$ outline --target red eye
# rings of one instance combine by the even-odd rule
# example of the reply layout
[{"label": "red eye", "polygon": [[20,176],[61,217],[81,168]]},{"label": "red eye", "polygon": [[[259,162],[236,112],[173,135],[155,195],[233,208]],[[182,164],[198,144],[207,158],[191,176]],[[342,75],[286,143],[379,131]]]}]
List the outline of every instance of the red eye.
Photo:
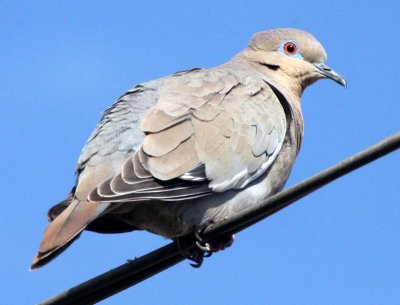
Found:
[{"label": "red eye", "polygon": [[284,44],[283,48],[284,52],[288,54],[288,55],[292,55],[296,54],[297,50],[297,47],[295,43],[291,42],[288,42]]}]

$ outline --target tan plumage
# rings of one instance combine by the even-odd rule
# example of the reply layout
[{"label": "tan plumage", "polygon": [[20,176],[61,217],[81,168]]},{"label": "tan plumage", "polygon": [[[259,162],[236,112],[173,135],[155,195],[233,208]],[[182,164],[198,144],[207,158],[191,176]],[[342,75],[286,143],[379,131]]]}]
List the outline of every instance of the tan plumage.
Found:
[{"label": "tan plumage", "polygon": [[67,199],[49,211],[50,224],[46,231],[38,253],[33,262],[32,269],[46,263],[62,251],[85,229],[101,232],[121,232],[143,229],[171,238],[176,238],[205,227],[210,223],[222,220],[239,211],[258,204],[262,200],[280,190],[286,181],[300,147],[303,131],[303,122],[300,106],[300,97],[305,87],[321,78],[330,78],[345,86],[344,80],[335,72],[325,65],[326,53],[320,43],[310,34],[294,29],[280,29],[257,33],[247,48],[225,64],[214,68],[189,70],[139,85],[129,91],[107,110],[83,150],[78,163],[78,178],[76,187]]},{"label": "tan plumage", "polygon": [[[253,76],[251,71],[238,71],[220,67],[215,69],[194,71],[185,75],[179,75],[170,79],[160,86],[159,91],[161,96],[157,104],[148,112],[143,117],[142,129],[147,135],[144,140],[142,148],[148,159],[146,164],[152,175],[161,180],[168,180],[179,177],[201,164],[205,165],[207,178],[212,181],[210,185],[212,189],[221,191],[231,188],[241,188],[258,176],[249,177],[257,171],[259,166],[269,158],[283,141],[284,133],[286,126],[284,111],[278,99],[273,93],[268,84],[258,77]],[[158,119],[161,113],[164,120],[164,126]],[[213,116],[204,117],[204,113],[212,113]],[[268,99],[269,103],[262,103]],[[229,183],[233,179],[235,183]],[[252,84],[247,87],[246,83]],[[170,119],[166,120],[167,115]]]}]

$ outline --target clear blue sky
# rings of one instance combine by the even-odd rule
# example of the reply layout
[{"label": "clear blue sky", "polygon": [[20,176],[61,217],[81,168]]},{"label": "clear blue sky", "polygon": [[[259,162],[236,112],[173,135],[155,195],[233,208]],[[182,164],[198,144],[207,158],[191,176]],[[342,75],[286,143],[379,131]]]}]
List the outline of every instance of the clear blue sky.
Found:
[{"label": "clear blue sky", "polygon": [[[223,63],[245,47],[253,32],[279,27],[297,27],[311,32],[324,44],[329,56],[328,64],[347,78],[350,87],[346,90],[331,81],[321,81],[307,90],[303,96],[305,135],[302,150],[287,185],[292,185],[399,130],[400,123],[399,76],[399,25],[400,5],[398,1],[130,1],[8,1],[0,2],[0,95],[1,105],[0,118],[2,209],[0,216],[1,259],[0,288],[2,304],[34,304],[102,272],[166,244],[168,240],[143,232],[120,235],[102,235],[86,233],[54,262],[39,270],[27,272],[45,227],[47,208],[64,198],[73,184],[75,164],[82,147],[106,107],[133,85],[191,67],[209,67]],[[282,305],[311,304],[400,304],[400,154],[397,152],[335,182],[238,235],[233,247],[207,260],[202,268],[195,270],[185,262],[105,301],[100,304],[161,304],[166,305],[193,304],[277,304]]]}]

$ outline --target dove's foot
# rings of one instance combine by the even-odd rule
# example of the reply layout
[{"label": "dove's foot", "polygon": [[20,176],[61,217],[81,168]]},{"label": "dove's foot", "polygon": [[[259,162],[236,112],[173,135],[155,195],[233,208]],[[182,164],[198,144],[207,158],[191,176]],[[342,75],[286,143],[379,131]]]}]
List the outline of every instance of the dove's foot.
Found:
[{"label": "dove's foot", "polygon": [[192,248],[187,246],[188,241],[188,237],[183,237],[178,239],[177,243],[181,253],[184,257],[194,262],[190,264],[193,268],[198,268],[203,264],[204,258],[209,257],[215,252],[226,249],[232,245],[235,238],[235,236],[233,235],[220,236],[209,241],[205,242],[201,236],[200,237],[201,232],[195,232],[194,236],[196,240],[196,247]]},{"label": "dove's foot", "polygon": [[195,234],[196,241],[196,245],[197,246],[193,247],[193,235],[189,235],[178,238],[176,240],[179,250],[182,256],[194,262],[194,263],[189,264],[193,267],[197,268],[201,266],[205,257],[209,257],[212,253],[206,250],[204,250],[204,247],[199,247],[197,243],[197,234]]}]

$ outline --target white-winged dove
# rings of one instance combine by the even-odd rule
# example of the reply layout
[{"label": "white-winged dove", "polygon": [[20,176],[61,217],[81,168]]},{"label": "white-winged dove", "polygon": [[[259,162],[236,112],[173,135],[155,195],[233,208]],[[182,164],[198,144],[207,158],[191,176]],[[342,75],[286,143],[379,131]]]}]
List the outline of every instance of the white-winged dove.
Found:
[{"label": "white-winged dove", "polygon": [[303,122],[300,100],[302,92],[307,86],[320,79],[329,78],[344,86],[346,82],[340,75],[325,65],[326,53],[323,47],[312,35],[298,29],[278,29],[255,33],[248,47],[223,65],[207,69],[194,69],[175,73],[169,76],[137,85],[122,96],[104,114],[82,151],[77,166],[77,182],[70,195],[63,201],[50,209],[48,216],[51,222],[46,230],[38,253],[32,262],[32,268],[40,267],[60,253],[77,238],[84,229],[104,233],[126,232],[138,229],[146,230],[173,239],[200,231],[208,225],[228,218],[236,213],[253,206],[282,189],[288,177],[300,148],[303,134]]}]

